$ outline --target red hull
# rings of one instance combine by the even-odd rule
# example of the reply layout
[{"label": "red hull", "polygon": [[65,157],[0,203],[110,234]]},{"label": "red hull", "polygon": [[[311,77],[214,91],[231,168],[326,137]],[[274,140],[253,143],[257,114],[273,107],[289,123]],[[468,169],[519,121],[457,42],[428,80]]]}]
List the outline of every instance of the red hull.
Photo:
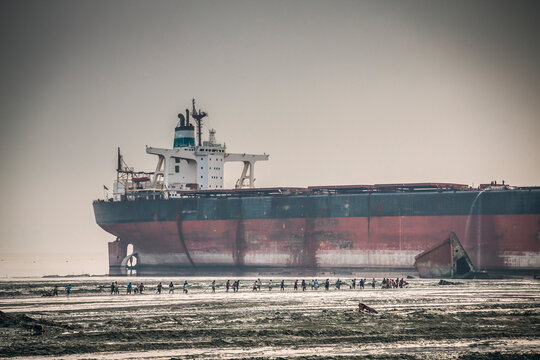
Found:
[{"label": "red hull", "polygon": [[185,266],[326,267],[381,267],[398,268],[413,267],[415,256],[437,244],[452,231],[456,233],[476,269],[540,269],[540,223],[538,214],[517,215],[493,215],[411,216],[263,219],[174,221],[158,221],[101,225],[104,229],[123,240],[110,244],[110,266],[118,266],[126,254],[127,245],[132,244],[142,266],[158,265]]}]

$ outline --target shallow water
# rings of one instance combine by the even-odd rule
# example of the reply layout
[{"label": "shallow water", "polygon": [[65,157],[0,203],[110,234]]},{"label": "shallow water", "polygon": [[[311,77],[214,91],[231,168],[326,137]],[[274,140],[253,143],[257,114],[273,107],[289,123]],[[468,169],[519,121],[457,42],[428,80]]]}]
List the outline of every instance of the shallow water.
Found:
[{"label": "shallow water", "polygon": [[[44,333],[40,335],[21,327],[0,327],[0,356],[29,356],[73,359],[184,358],[222,358],[280,357],[315,358],[320,357],[355,358],[365,356],[373,358],[399,357],[420,358],[453,358],[478,354],[485,356],[528,357],[540,354],[540,281],[530,279],[492,280],[459,280],[460,285],[438,285],[438,280],[410,279],[408,287],[400,289],[380,289],[380,277],[376,288],[349,289],[350,278],[340,278],[346,282],[339,291],[333,285],[338,278],[330,278],[332,286],[329,292],[323,289],[294,292],[292,286],[295,278],[287,277],[285,291],[279,291],[279,278],[273,277],[274,286],[271,292],[267,286],[269,277],[260,277],[263,283],[262,292],[251,292],[254,277],[241,278],[239,293],[224,292],[225,278],[216,278],[217,287],[215,295],[210,290],[211,277],[179,278],[132,278],[90,277],[63,279],[0,279],[0,310],[12,314],[23,314],[45,321]],[[62,289],[69,282],[73,287],[72,296],[40,296],[57,285]],[[125,295],[125,285],[129,282],[144,282],[146,293],[142,295]],[[360,301],[378,310],[378,314],[364,314],[356,311]],[[118,280],[121,290],[121,295],[110,295],[110,283]],[[186,278],[190,285],[188,294],[182,294],[181,286]],[[155,287],[160,280],[165,286],[161,295],[155,294]],[[169,281],[175,282],[175,294],[168,294]]]}]

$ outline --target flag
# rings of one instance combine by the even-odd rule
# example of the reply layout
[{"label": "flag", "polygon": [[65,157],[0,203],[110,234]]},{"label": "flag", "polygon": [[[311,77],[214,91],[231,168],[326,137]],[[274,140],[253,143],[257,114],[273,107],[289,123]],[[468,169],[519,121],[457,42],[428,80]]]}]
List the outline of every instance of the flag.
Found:
[{"label": "flag", "polygon": [[103,186],[104,190],[109,190],[104,184]]}]

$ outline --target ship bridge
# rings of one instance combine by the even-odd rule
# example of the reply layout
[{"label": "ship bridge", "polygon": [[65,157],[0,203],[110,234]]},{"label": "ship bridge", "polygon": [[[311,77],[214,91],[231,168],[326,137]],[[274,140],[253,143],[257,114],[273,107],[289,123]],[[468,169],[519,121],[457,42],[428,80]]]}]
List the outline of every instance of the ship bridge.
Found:
[{"label": "ship bridge", "polygon": [[167,191],[170,197],[178,197],[180,192],[192,190],[222,190],[224,185],[224,163],[229,162],[243,162],[243,167],[235,186],[237,189],[248,188],[254,188],[255,176],[255,162],[268,160],[269,155],[265,154],[227,153],[225,145],[216,142],[216,132],[213,128],[209,130],[208,140],[202,141],[202,123],[207,113],[195,108],[195,100],[193,100],[192,110],[186,109],[185,113],[178,114],[179,121],[175,129],[175,135],[172,149],[150,147],[146,146],[146,153],[158,156],[158,160],[155,170],[143,188],[162,189]]}]

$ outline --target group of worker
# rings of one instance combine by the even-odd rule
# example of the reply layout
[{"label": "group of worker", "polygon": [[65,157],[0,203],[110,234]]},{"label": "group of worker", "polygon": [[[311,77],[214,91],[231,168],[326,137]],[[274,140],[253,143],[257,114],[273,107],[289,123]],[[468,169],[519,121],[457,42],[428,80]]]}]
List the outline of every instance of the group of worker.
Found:
[{"label": "group of worker", "polygon": [[[316,279],[307,282],[306,280],[294,280],[293,287],[293,291],[306,291],[309,285],[312,291],[317,291],[321,285],[326,291],[330,290],[331,284],[328,278],[321,283]],[[410,285],[403,278],[394,280],[389,278],[383,278],[381,288],[385,289],[394,288],[402,288]],[[374,289],[377,283],[374,277],[369,284],[365,278],[357,280],[356,278],[351,280],[349,289],[355,290],[357,287],[362,290],[370,286]],[[143,282],[136,284],[129,282],[126,288],[126,294],[143,294],[145,289]],[[231,288],[234,293],[238,292],[240,288],[240,280],[231,281],[227,280],[225,284],[225,291],[228,292]],[[272,291],[273,288],[279,286],[280,291],[285,291],[285,279],[275,283],[270,279],[267,284],[268,291]],[[120,287],[117,281],[113,281],[110,286],[110,294],[115,295],[120,294]],[[252,291],[257,292],[261,291],[263,284],[260,278],[253,282]],[[216,292],[216,280],[213,280],[208,288],[203,291],[211,290],[212,294]],[[342,286],[347,283],[338,278],[334,285],[336,289],[340,290]],[[163,290],[163,283],[159,282],[156,287],[156,294],[161,294]],[[189,284],[186,279],[183,284],[182,289],[184,294],[188,293]],[[169,294],[173,294],[175,287],[172,281],[168,284]],[[66,295],[70,295],[72,287],[70,283],[65,289]],[[56,285],[50,296],[58,296],[58,288]]]},{"label": "group of worker", "polygon": [[[126,288],[126,294],[143,294],[144,288],[145,287],[143,283],[133,285],[132,282],[129,282]],[[111,284],[111,295],[115,294],[119,294],[118,285],[117,281]],[[161,294],[163,290],[163,285],[160,281],[156,287],[156,294]],[[174,293],[174,283],[171,281],[168,286],[169,290],[169,294]],[[183,293],[188,293],[188,283],[186,280],[183,285]]]},{"label": "group of worker", "polygon": [[[300,280],[294,280],[293,287],[293,291],[306,291],[308,287],[308,283],[311,290],[317,291],[321,285],[317,279],[313,279],[309,282],[304,279]],[[377,283],[374,277],[370,283],[365,278],[357,280],[356,278],[352,279],[348,289],[354,290],[358,287],[362,291],[366,286],[375,288]],[[383,278],[381,288],[385,289],[389,288],[406,287],[408,283],[402,279],[394,280]],[[225,283],[225,292],[229,292],[232,288],[232,292],[238,292],[240,288],[240,280],[235,280],[231,283],[228,279]],[[279,282],[275,282],[270,279],[267,284],[268,291],[272,291],[273,287],[279,287],[280,291],[284,291],[286,286],[284,279]],[[260,292],[263,284],[260,278],[259,278],[252,283],[252,292]],[[338,278],[334,285],[338,291],[347,283]],[[329,291],[332,284],[328,278],[321,283],[325,290]],[[216,292],[216,280],[213,280],[208,288],[204,290],[205,292],[211,289],[212,294]],[[156,287],[156,294],[161,294],[163,286],[160,281]],[[188,293],[189,282],[186,280],[183,285],[183,293]],[[174,293],[174,285],[172,281],[169,284],[169,293]],[[131,295],[131,282],[127,286],[127,293]],[[143,283],[139,284],[139,293],[142,294]],[[113,293],[111,289],[111,294]]]},{"label": "group of worker", "polygon": [[385,289],[392,288],[402,288],[408,286],[408,282],[404,281],[403,277],[402,279],[396,278],[396,280],[384,278],[382,282],[382,288],[387,288]]}]

